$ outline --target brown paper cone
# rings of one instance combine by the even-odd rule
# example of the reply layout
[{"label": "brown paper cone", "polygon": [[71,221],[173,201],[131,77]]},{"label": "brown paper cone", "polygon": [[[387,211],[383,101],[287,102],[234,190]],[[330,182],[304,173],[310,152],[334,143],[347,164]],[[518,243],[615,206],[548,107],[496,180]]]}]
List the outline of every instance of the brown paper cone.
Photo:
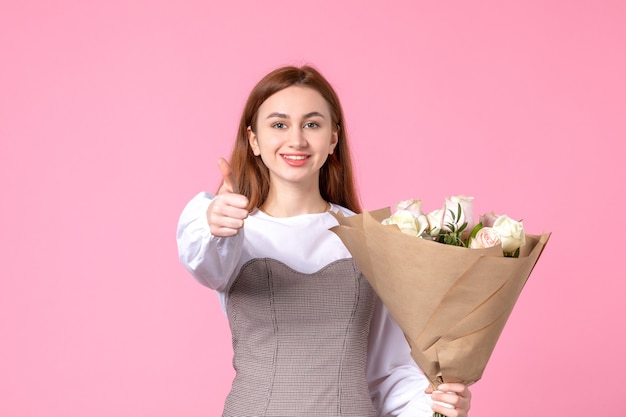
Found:
[{"label": "brown paper cone", "polygon": [[389,208],[347,217],[335,213],[339,226],[330,229],[339,236],[351,253],[357,265],[403,331],[411,349],[411,355],[435,387],[440,382],[462,382],[469,385],[479,380],[504,326],[523,287],[551,234],[526,235],[526,245],[522,248],[519,258],[504,257],[500,247],[485,249],[470,249],[433,242],[404,234],[395,226],[384,226],[380,222],[390,214]]}]

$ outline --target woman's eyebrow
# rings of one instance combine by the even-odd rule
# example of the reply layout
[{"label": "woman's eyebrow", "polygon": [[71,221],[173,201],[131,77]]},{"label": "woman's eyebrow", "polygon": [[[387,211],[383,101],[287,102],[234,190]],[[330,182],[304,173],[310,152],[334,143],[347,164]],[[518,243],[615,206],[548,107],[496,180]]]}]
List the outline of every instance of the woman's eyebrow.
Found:
[{"label": "woman's eyebrow", "polygon": [[289,118],[286,114],[277,112],[273,112],[267,116],[267,119],[274,118],[282,118],[287,119]]},{"label": "woman's eyebrow", "polygon": [[[273,112],[267,116],[267,119],[273,118],[277,118],[290,119],[290,117],[286,114],[278,112]],[[324,118],[324,115],[322,113],[315,111],[307,113],[302,118],[319,117]]]},{"label": "woman's eyebrow", "polygon": [[324,115],[322,113],[315,111],[308,113],[304,115],[304,118],[317,117],[325,118],[324,117]]}]

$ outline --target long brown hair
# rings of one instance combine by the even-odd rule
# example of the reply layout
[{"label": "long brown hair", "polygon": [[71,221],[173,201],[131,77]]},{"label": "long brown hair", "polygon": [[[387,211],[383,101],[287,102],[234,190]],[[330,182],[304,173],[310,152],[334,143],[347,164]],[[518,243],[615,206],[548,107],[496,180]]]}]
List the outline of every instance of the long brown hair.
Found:
[{"label": "long brown hair", "polygon": [[250,199],[249,209],[261,206],[267,198],[270,182],[269,171],[260,158],[253,154],[248,138],[248,125],[254,132],[259,107],[271,96],[277,92],[294,85],[312,88],[320,93],[329,104],[333,126],[338,129],[338,143],[320,170],[319,186],[321,195],[327,201],[341,205],[357,213],[362,212],[356,190],[342,107],[336,93],[328,81],[314,68],[310,66],[295,67],[287,66],[277,69],[266,75],[251,91],[242,114],[233,151],[229,160],[239,187],[239,192]]}]

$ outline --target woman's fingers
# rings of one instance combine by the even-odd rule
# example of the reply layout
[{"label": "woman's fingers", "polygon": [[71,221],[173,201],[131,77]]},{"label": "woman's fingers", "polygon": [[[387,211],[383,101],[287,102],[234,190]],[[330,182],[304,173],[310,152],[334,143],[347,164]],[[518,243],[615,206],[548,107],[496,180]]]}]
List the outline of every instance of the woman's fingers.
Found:
[{"label": "woman's fingers", "polygon": [[238,185],[231,167],[227,161],[223,158],[218,158],[218,167],[223,178],[222,185],[217,193],[220,194],[223,192],[238,193]]},{"label": "woman's fingers", "polygon": [[206,213],[211,232],[214,236],[223,237],[233,236],[243,227],[244,221],[248,216],[248,198],[238,193],[238,186],[233,171],[229,164],[223,157],[218,160],[218,167],[223,178],[222,184],[215,198],[209,206]]},{"label": "woman's fingers", "polygon": [[432,405],[433,410],[440,413],[445,416],[452,417],[467,417],[471,404],[471,393],[466,385],[458,383],[446,383],[438,386],[436,391],[432,392],[433,407]]}]

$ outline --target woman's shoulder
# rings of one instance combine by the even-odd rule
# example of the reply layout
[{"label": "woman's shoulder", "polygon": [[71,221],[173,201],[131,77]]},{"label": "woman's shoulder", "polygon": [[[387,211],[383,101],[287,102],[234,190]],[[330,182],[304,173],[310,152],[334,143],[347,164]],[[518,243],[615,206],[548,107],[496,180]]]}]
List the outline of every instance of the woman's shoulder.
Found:
[{"label": "woman's shoulder", "polygon": [[356,214],[356,213],[347,208],[337,204],[331,202],[330,205],[330,211],[332,211],[335,213],[341,213],[346,216],[351,216]]}]

